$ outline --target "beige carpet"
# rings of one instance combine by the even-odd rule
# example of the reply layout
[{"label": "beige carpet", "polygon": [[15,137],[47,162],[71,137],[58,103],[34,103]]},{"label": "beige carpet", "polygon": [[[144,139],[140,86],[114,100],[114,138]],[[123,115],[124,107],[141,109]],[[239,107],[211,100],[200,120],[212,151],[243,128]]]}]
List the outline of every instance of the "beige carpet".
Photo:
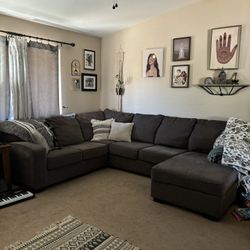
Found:
[{"label": "beige carpet", "polygon": [[149,178],[113,169],[105,169],[93,173],[49,188],[38,194],[35,199],[23,202],[0,210],[0,249],[7,245],[16,241],[29,239],[35,234],[52,223],[62,219],[68,215],[71,215],[78,218],[82,221],[96,226],[105,231],[128,241],[140,247],[144,250],[183,250],[249,250],[250,242],[250,221],[246,222],[237,222],[229,213],[219,222],[214,222],[194,213],[169,205],[153,202],[150,196],[150,180]]}]

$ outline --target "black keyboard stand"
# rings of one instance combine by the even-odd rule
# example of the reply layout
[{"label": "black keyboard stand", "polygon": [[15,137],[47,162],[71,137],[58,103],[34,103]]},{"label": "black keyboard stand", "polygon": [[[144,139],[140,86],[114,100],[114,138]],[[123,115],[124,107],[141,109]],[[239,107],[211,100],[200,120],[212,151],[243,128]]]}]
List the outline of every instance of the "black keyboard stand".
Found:
[{"label": "black keyboard stand", "polygon": [[10,146],[6,144],[1,144],[0,146],[2,157],[3,173],[4,179],[0,179],[0,208],[8,206],[24,200],[30,199],[34,197],[34,193],[33,193],[22,188],[17,186],[13,185],[11,175],[11,168],[10,163],[9,152]]}]

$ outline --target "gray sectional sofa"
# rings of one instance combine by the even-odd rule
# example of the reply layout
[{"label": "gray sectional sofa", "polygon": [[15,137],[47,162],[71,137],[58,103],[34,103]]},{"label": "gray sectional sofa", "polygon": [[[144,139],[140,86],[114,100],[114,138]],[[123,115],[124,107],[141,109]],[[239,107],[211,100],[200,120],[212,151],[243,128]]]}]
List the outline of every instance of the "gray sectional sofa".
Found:
[{"label": "gray sectional sofa", "polygon": [[[49,124],[55,135],[57,147],[48,153],[42,146],[24,141],[11,141],[11,151],[12,171],[15,182],[36,191],[41,190],[51,185],[107,166],[145,175],[151,177],[152,182],[151,195],[156,201],[161,201],[177,205],[203,214],[213,218],[218,219],[222,217],[236,198],[237,184],[237,175],[236,171],[228,167],[208,162],[207,155],[212,148],[215,140],[225,128],[226,122],[220,121],[173,117],[158,115],[134,114],[114,111],[107,109],[103,111],[84,113],[79,113],[74,117],[52,117],[45,120]],[[132,142],[119,142],[109,141],[91,142],[93,132],[90,120],[94,118],[100,120],[113,118],[118,122],[133,122]],[[2,134],[0,140],[10,140],[7,134]]]}]

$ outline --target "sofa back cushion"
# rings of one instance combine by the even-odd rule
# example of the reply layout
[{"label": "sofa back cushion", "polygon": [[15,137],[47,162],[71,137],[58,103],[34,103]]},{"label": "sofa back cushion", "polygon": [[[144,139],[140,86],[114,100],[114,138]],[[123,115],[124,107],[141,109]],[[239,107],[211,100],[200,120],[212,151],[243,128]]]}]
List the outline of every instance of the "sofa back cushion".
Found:
[{"label": "sofa back cushion", "polygon": [[189,137],[195,125],[196,121],[196,119],[190,118],[186,118],[168,117],[166,116],[163,120],[160,126],[157,131],[157,133],[155,139],[155,144],[163,145],[178,148],[183,148],[183,149],[188,147],[188,143]]},{"label": "sofa back cushion", "polygon": [[134,125],[132,135],[132,140],[134,141],[138,141],[152,143],[154,142],[155,135],[157,130],[160,125],[161,121],[162,121],[163,117],[162,115],[157,115],[139,114],[135,114],[132,122]]},{"label": "sofa back cushion", "polygon": [[79,123],[83,136],[85,141],[90,141],[93,137],[93,130],[91,122],[91,119],[101,120],[105,120],[104,112],[102,111],[98,111],[94,112],[80,113],[76,114],[76,118]]},{"label": "sofa back cushion", "polygon": [[222,133],[225,128],[227,122],[223,121],[209,120],[199,119],[197,122],[189,139],[189,144],[188,149],[191,151],[195,151],[204,153],[208,153],[213,147],[213,145],[217,137]]},{"label": "sofa back cushion", "polygon": [[121,112],[108,109],[105,109],[104,111],[105,119],[109,119],[113,118],[116,122],[129,123],[131,123],[133,119],[134,114],[133,113]]},{"label": "sofa back cushion", "polygon": [[46,121],[45,121],[53,132],[55,136],[55,142],[57,146],[64,146],[69,145],[78,144],[84,141],[80,126],[76,119],[74,117],[54,116],[56,117],[51,117],[46,119]]}]

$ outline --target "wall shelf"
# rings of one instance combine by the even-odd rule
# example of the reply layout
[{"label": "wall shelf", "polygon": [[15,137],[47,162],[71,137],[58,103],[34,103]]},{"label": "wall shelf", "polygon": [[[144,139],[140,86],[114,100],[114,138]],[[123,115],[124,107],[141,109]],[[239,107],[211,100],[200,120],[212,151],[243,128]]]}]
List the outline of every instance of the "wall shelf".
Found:
[{"label": "wall shelf", "polygon": [[233,84],[229,83],[231,84],[199,84],[198,86],[205,90],[205,91],[211,95],[215,95],[224,96],[233,95],[240,91],[240,90],[249,86],[250,86],[250,85],[244,84],[239,84],[237,83]]}]

